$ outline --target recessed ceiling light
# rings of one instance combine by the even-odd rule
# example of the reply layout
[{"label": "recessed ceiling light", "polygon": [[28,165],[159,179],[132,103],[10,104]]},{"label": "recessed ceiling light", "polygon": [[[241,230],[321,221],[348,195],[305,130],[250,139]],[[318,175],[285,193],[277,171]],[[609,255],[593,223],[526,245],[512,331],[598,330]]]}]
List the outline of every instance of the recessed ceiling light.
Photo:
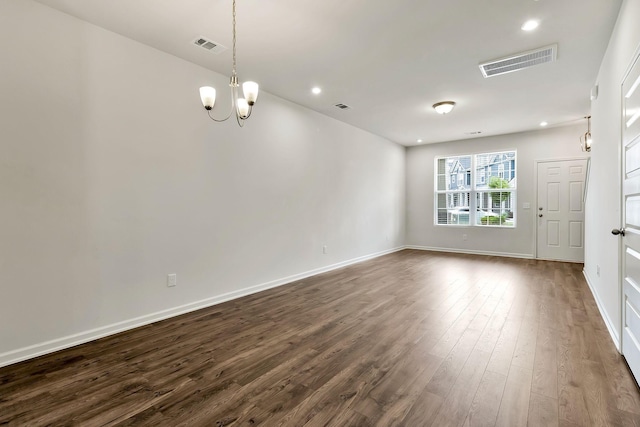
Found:
[{"label": "recessed ceiling light", "polygon": [[433,105],[433,108],[440,114],[446,114],[452,111],[455,105],[456,105],[455,102],[451,101],[443,101],[437,103]]},{"label": "recessed ceiling light", "polygon": [[317,95],[321,93],[322,91],[323,90],[319,87],[313,87],[311,90],[313,94]]},{"label": "recessed ceiling light", "polygon": [[417,141],[417,143],[421,143],[424,141],[421,139],[417,139],[416,143]]},{"label": "recessed ceiling light", "polygon": [[543,120],[540,124],[540,126],[544,127],[548,125],[548,122],[544,121]]},{"label": "recessed ceiling light", "polygon": [[521,27],[521,29],[524,31],[531,31],[535,29],[539,26],[539,21],[537,20],[527,20]]}]

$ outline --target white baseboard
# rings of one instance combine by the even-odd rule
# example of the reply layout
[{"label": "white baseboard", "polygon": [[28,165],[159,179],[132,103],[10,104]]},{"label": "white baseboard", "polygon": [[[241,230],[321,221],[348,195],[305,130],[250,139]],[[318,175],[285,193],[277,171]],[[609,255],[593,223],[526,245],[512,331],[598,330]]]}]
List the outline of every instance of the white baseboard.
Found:
[{"label": "white baseboard", "polygon": [[355,258],[283,278],[201,300],[105,326],[11,351],[0,354],[0,367],[6,366],[85,343],[107,336],[187,313],[283,285],[316,275],[385,255],[405,249],[405,246],[391,249]]},{"label": "white baseboard", "polygon": [[583,275],[590,289],[600,313],[608,330],[614,344],[619,353],[621,352],[620,339],[613,326],[614,324],[610,318],[603,305],[586,271],[583,268]]},{"label": "white baseboard", "polygon": [[533,254],[506,253],[507,252],[497,252],[474,250],[455,248],[448,248],[430,247],[422,246],[408,245],[404,248],[410,249],[430,251],[439,252],[454,253],[467,254],[479,255],[494,256],[516,258],[531,259],[535,258]]}]

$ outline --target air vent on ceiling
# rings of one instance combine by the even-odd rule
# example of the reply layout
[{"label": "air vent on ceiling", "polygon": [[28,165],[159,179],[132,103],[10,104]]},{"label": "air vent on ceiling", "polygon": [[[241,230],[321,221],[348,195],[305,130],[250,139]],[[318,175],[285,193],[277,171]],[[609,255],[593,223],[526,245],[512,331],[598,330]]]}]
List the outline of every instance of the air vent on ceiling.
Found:
[{"label": "air vent on ceiling", "polygon": [[349,109],[352,108],[344,104],[340,103],[336,104],[335,103],[335,108],[336,107],[343,110]]},{"label": "air vent on ceiling", "polygon": [[228,49],[227,48],[217,43],[207,39],[203,37],[197,37],[193,42],[193,44],[215,54],[218,54]]},{"label": "air vent on ceiling", "polygon": [[557,44],[552,45],[526,52],[515,54],[508,57],[486,62],[479,65],[481,72],[485,78],[512,72],[527,68],[541,64],[555,61],[557,53]]}]

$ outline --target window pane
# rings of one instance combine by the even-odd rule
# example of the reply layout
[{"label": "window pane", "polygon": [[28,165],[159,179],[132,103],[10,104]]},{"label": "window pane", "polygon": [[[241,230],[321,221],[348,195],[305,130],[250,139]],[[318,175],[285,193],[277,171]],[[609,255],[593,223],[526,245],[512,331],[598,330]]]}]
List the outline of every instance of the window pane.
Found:
[{"label": "window pane", "polygon": [[516,188],[516,178],[515,161],[516,153],[512,151],[510,152],[489,153],[476,155],[476,188],[481,189],[489,189]]},{"label": "window pane", "polygon": [[499,226],[511,227],[515,226],[515,219],[514,215],[515,207],[515,193],[508,191],[488,191],[486,192],[480,192],[476,193],[476,203],[477,207],[476,222],[477,225]]},{"label": "window pane", "polygon": [[470,224],[469,208],[470,194],[469,192],[456,192],[452,193],[439,193],[436,198],[437,224]]},{"label": "window pane", "polygon": [[456,157],[439,158],[437,161],[437,167],[438,171],[437,178],[437,191],[454,190],[471,190],[471,156],[458,156]]},{"label": "window pane", "polygon": [[[502,227],[515,227],[516,223],[515,213],[516,185],[516,151],[511,151],[436,158],[435,187],[435,223],[444,225],[451,224]],[[473,212],[469,207],[473,205]]]}]

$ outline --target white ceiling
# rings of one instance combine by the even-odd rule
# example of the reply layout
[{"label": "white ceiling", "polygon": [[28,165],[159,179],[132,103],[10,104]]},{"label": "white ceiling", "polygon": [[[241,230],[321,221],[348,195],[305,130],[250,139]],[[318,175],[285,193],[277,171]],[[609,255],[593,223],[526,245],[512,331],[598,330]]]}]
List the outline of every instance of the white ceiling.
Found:
[{"label": "white ceiling", "polygon": [[[554,126],[574,122],[589,113],[590,94],[622,0],[393,0],[237,0],[238,52],[238,73],[241,80],[256,80],[261,89],[404,145],[415,145],[419,137],[426,143],[471,138],[468,132],[481,131],[483,136],[537,129],[543,120]],[[231,71],[231,0],[37,0],[42,3],[145,44],[226,75]],[[487,79],[482,78],[478,63],[555,43],[559,44],[557,62]],[[219,55],[214,55],[190,44],[197,36],[204,36],[230,48]],[[430,105],[443,100],[453,100],[458,104],[453,112],[442,117]],[[528,34],[519,28],[530,18],[540,19],[540,28]],[[323,88],[321,96],[311,95],[310,88],[317,85]],[[338,102],[353,108],[345,111],[333,107]],[[253,113],[259,114],[260,98]]]}]

